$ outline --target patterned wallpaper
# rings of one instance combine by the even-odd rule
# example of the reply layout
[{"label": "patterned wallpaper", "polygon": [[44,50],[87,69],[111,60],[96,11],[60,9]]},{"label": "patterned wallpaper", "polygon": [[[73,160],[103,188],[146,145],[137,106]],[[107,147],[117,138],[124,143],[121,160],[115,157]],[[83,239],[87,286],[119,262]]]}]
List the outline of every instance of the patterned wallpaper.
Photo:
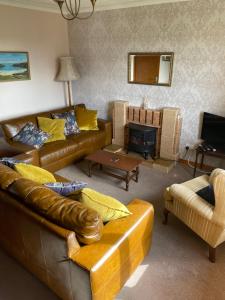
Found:
[{"label": "patterned wallpaper", "polygon": [[[198,138],[201,125],[201,112],[206,111],[225,116],[225,0],[194,0],[187,2],[164,4],[97,12],[89,19],[85,21],[77,21],[69,22],[69,34],[71,53],[75,56],[77,65],[81,74],[81,78],[73,84],[74,102],[84,102],[89,108],[97,108],[101,117],[105,117],[110,114],[113,100],[128,100],[131,105],[141,105],[143,97],[147,96],[149,100],[149,107],[156,108],[167,106],[181,107],[183,119],[183,124],[181,142],[181,151],[187,143],[194,144]],[[175,52],[172,87],[165,87],[131,84],[127,84],[127,53],[137,51],[154,52],[170,51]]]}]

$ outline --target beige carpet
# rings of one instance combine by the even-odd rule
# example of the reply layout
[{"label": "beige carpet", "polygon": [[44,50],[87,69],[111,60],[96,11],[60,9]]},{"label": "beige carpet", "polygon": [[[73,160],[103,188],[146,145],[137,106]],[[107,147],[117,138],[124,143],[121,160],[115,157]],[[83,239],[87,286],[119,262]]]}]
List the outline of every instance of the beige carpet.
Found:
[{"label": "beige carpet", "polygon": [[[225,244],[219,247],[217,253],[217,260],[216,264],[210,263],[207,258],[207,246],[203,241],[184,225],[174,217],[170,216],[168,226],[162,225],[163,192],[165,187],[175,182],[181,182],[191,178],[191,170],[179,165],[178,165],[168,174],[163,173],[145,166],[141,166],[140,180],[139,183],[131,182],[129,192],[123,191],[124,183],[102,174],[97,170],[93,172],[93,178],[88,178],[85,172],[87,167],[84,161],[74,166],[70,166],[57,173],[71,179],[79,179],[88,182],[89,186],[103,193],[109,194],[119,199],[127,204],[132,198],[137,197],[152,202],[155,208],[155,220],[152,249],[147,257],[128,281],[116,299],[119,300],[150,300],[181,300],[206,300],[204,299],[220,300],[225,299]],[[19,265],[12,259],[7,256],[4,252],[0,251],[0,300],[54,300],[59,299],[41,283]]]}]

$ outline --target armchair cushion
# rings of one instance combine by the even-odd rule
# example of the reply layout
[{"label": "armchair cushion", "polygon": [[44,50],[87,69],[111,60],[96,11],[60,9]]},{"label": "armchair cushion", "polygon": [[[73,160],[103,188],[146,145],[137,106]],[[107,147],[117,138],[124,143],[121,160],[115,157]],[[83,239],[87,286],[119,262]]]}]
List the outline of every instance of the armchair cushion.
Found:
[{"label": "armchair cushion", "polygon": [[214,190],[212,185],[209,185],[205,187],[196,192],[197,196],[198,195],[212,205],[215,206],[215,201]]}]

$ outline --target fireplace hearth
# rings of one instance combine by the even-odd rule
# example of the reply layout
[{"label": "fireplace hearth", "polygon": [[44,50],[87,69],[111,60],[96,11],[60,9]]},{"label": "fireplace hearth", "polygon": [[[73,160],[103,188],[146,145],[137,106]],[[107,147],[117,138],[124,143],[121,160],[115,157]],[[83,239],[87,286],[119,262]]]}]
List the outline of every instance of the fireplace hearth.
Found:
[{"label": "fireplace hearth", "polygon": [[128,125],[127,123],[128,135],[128,139],[127,146],[126,148],[127,152],[132,151],[140,153],[144,156],[145,159],[148,159],[148,155],[149,155],[154,159],[156,155],[156,135],[157,129],[149,126],[139,125],[140,124],[129,123]]}]

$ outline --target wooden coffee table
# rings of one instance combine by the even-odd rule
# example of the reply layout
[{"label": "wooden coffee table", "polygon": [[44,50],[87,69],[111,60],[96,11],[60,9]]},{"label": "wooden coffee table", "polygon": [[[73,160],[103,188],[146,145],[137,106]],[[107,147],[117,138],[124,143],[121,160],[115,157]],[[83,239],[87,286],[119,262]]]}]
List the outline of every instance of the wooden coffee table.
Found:
[{"label": "wooden coffee table", "polygon": [[[129,182],[133,179],[137,182],[138,182],[139,170],[139,165],[141,164],[142,160],[116,154],[101,150],[99,150],[85,158],[88,160],[88,174],[90,178],[92,174],[92,167],[95,165],[99,165],[101,170],[105,173],[109,175],[118,179],[120,179],[126,182],[126,191],[128,191],[129,187]],[[119,171],[125,172],[125,176],[114,173],[113,170],[121,170]],[[111,169],[112,171],[109,171],[104,168],[107,167],[107,169]]]}]

